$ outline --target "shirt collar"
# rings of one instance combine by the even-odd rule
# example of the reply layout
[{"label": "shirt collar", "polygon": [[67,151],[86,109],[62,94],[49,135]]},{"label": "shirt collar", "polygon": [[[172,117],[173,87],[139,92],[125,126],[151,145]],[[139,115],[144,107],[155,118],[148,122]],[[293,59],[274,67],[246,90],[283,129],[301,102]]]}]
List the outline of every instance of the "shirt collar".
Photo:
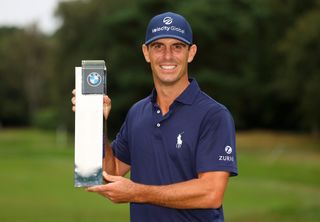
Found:
[{"label": "shirt collar", "polygon": [[[191,105],[193,102],[196,96],[200,90],[199,86],[197,82],[194,78],[189,78],[190,85],[189,83],[188,87],[174,100],[176,101],[184,104]],[[157,93],[154,87],[150,96],[151,102],[155,104],[156,103]]]}]

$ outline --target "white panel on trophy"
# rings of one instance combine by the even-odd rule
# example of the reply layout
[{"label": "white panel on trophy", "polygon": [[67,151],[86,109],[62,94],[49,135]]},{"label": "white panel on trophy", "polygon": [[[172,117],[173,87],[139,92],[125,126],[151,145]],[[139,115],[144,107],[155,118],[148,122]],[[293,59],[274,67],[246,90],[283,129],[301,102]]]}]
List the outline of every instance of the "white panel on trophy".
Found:
[{"label": "white panel on trophy", "polygon": [[104,130],[103,107],[103,95],[106,90],[106,70],[104,60],[84,60],[82,63],[82,67],[75,67],[76,97],[75,126],[75,152],[74,159],[75,163],[74,174],[75,187],[86,187],[96,185],[103,184],[102,168],[103,166],[103,144]]}]

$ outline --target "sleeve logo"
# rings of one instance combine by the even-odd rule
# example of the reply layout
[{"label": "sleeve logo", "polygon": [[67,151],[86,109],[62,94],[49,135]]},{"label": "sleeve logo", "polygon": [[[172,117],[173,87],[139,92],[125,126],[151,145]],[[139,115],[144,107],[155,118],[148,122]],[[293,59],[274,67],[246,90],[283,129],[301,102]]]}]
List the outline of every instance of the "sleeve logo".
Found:
[{"label": "sleeve logo", "polygon": [[232,152],[232,147],[231,146],[227,146],[225,147],[225,151],[227,154],[231,154]]},{"label": "sleeve logo", "polygon": [[226,146],[225,149],[225,151],[227,155],[223,156],[224,155],[219,156],[218,160],[221,161],[234,162],[234,157],[229,155],[232,154],[232,147],[230,146]]}]

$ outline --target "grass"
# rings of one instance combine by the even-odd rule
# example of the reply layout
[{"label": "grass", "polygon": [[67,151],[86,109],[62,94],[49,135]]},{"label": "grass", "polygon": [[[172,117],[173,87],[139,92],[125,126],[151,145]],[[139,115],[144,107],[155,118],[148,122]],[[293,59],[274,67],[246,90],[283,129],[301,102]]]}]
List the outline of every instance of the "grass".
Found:
[{"label": "grass", "polygon": [[307,222],[320,221],[320,141],[316,139],[306,135],[266,132],[257,132],[238,133],[237,137],[239,170],[239,176],[231,179],[225,198],[225,214],[229,221],[257,221],[261,222],[268,221],[302,221]]},{"label": "grass", "polygon": [[[0,221],[9,222],[20,221],[31,222],[44,221],[49,222],[57,221],[98,222],[102,221],[123,222],[129,222],[129,210],[127,204],[115,205],[99,196],[73,187],[73,139],[69,138],[65,141],[50,132],[45,132],[32,129],[8,129],[0,131],[0,173],[1,177],[0,190]],[[234,222],[251,221],[279,221],[283,222],[300,221],[309,222],[320,221],[320,141],[306,135],[256,131],[252,132],[239,133],[237,137],[237,148],[239,168],[239,176],[231,179],[225,196],[224,207],[226,221]]]},{"label": "grass", "polygon": [[0,192],[0,221],[8,222],[19,221],[31,222],[42,221],[51,222],[62,221],[75,221],[79,222],[86,221],[94,221],[98,222],[107,221],[129,221],[128,205],[115,205],[99,196],[86,192],[82,189],[73,187],[73,142],[70,138],[66,144],[61,144],[53,133],[27,129],[23,130],[10,130],[0,131],[0,173],[1,177]]}]

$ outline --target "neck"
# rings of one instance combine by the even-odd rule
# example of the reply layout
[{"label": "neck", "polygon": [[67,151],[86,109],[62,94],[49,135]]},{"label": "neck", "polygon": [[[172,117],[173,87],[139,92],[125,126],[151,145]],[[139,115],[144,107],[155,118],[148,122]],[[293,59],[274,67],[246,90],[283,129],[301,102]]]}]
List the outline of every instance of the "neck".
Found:
[{"label": "neck", "polygon": [[155,86],[157,93],[157,103],[159,106],[161,110],[163,115],[165,115],[169,110],[170,106],[179,95],[187,88],[190,83],[189,82],[187,77],[186,80],[177,82],[177,83],[171,85],[155,84]]}]

